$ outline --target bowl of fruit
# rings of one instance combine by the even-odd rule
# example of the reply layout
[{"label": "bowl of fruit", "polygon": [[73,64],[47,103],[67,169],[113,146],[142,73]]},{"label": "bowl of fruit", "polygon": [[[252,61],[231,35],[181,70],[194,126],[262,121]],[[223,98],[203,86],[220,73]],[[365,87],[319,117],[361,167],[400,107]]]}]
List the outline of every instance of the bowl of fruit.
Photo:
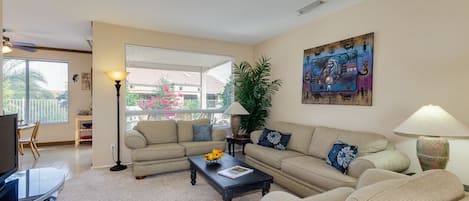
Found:
[{"label": "bowl of fruit", "polygon": [[204,155],[204,158],[207,164],[207,165],[218,164],[219,162],[219,161],[224,154],[223,150],[219,149],[213,149],[212,152],[208,153]]}]

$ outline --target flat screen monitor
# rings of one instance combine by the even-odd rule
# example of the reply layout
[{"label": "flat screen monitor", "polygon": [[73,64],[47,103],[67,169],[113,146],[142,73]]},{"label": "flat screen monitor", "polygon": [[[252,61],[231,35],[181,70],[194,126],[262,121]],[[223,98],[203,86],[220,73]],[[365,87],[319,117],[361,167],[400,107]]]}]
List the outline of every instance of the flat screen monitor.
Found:
[{"label": "flat screen monitor", "polygon": [[17,139],[18,141],[17,134],[17,114],[8,115],[0,116],[0,176],[0,187],[4,184],[5,179],[12,174],[17,171],[18,167],[18,150]]}]

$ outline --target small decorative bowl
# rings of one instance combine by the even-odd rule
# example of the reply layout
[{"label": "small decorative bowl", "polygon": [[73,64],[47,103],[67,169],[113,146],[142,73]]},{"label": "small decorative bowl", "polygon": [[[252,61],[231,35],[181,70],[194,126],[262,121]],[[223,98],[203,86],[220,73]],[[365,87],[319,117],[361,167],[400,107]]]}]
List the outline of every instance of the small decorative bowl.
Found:
[{"label": "small decorative bowl", "polygon": [[83,123],[82,126],[87,129],[90,129],[92,127],[92,123]]},{"label": "small decorative bowl", "polygon": [[211,166],[220,164],[220,160],[218,159],[216,160],[205,160],[206,164],[206,165]]}]

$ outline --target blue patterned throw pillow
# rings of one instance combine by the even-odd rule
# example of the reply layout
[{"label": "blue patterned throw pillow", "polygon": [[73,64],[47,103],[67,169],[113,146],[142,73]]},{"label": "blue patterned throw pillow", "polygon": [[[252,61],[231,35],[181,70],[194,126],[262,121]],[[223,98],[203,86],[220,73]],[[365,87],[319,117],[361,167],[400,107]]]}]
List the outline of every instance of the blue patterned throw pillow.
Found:
[{"label": "blue patterned throw pillow", "polygon": [[193,131],[193,141],[212,141],[212,125],[208,124],[209,125],[192,125]]},{"label": "blue patterned throw pillow", "polygon": [[280,131],[264,128],[263,132],[259,138],[259,140],[258,144],[262,146],[270,147],[279,150],[285,150],[289,141],[291,137],[291,133],[281,133]]},{"label": "blue patterned throw pillow", "polygon": [[355,159],[358,152],[358,147],[353,145],[349,145],[340,141],[337,141],[332,147],[328,155],[328,158],[326,159],[326,163],[332,166],[338,170],[345,174],[347,174],[349,164]]}]

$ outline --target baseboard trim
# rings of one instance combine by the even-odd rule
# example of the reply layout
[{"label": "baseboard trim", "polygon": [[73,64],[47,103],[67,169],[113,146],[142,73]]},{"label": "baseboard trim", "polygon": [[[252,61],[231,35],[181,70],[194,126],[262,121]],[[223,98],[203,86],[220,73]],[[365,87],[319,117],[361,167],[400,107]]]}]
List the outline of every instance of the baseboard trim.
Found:
[{"label": "baseboard trim", "polygon": [[66,145],[71,145],[75,144],[75,141],[56,141],[54,142],[38,142],[37,145],[40,146],[51,146]]}]

